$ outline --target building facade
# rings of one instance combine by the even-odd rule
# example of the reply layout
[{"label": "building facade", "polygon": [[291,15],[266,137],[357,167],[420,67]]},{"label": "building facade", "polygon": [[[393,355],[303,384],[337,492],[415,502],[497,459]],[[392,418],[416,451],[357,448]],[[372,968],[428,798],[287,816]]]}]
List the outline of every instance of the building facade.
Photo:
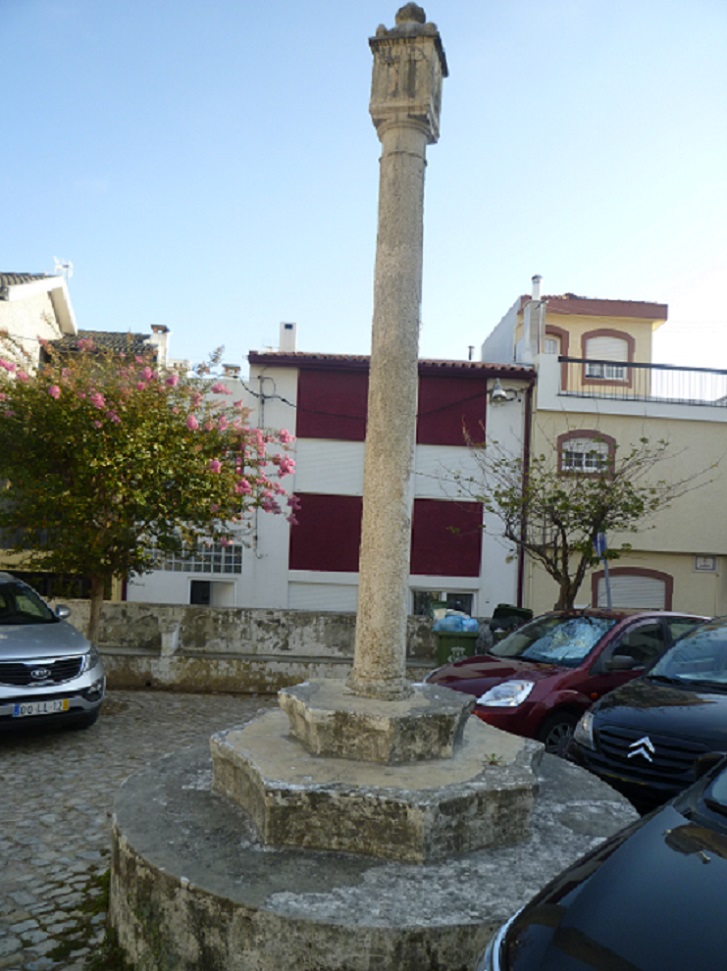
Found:
[{"label": "building facade", "polygon": [[20,273],[0,273],[0,332],[21,349],[35,365],[39,362],[40,348],[39,339],[54,340],[77,335],[77,327],[66,280],[63,275]]},{"label": "building facade", "polygon": [[[612,548],[629,542],[633,549],[609,566],[609,577],[613,606],[671,609],[714,615],[727,612],[727,531],[719,514],[724,485],[727,420],[727,371],[659,365],[652,360],[652,333],[667,321],[667,306],[648,302],[589,299],[571,294],[540,298],[538,278],[534,279],[533,294],[519,298],[484,344],[482,353],[536,366],[538,376],[533,413],[532,448],[539,454],[551,453],[560,473],[598,474],[605,454],[628,449],[643,439],[669,442],[669,464],[653,469],[654,478],[688,483],[686,494],[642,524],[637,532],[606,537]],[[535,562],[526,562],[525,600],[537,613],[552,608],[557,592],[555,583]],[[593,568],[580,590],[578,603],[605,605],[607,598],[605,570]]]},{"label": "building facade", "polygon": [[[301,501],[295,526],[278,517],[258,513],[246,525],[226,564],[218,557],[216,563],[166,563],[164,569],[131,580],[126,591],[129,600],[175,603],[206,602],[213,604],[335,611],[356,611],[369,367],[369,357],[302,353],[286,350],[249,354],[250,375],[242,390],[251,409],[250,421],[262,428],[288,429],[296,437],[293,490]],[[433,601],[444,601],[479,616],[489,615],[497,604],[521,601],[522,568],[497,533],[487,530],[481,503],[461,493],[455,478],[476,473],[466,442],[492,436],[520,447],[535,374],[533,368],[466,361],[420,361],[415,472],[411,483],[412,521],[409,591],[409,613],[426,613]],[[491,406],[490,397],[495,383],[518,390],[506,409]],[[198,571],[201,564],[209,571],[206,577]]]}]

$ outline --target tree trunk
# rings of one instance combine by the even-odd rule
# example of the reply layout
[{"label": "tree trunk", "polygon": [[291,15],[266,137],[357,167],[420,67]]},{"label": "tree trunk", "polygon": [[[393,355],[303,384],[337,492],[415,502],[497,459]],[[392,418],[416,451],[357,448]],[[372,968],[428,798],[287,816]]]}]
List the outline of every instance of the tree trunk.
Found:
[{"label": "tree trunk", "polygon": [[573,583],[566,580],[561,582],[558,599],[554,606],[553,610],[573,610],[575,598],[580,584]]},{"label": "tree trunk", "polygon": [[87,630],[87,637],[92,643],[96,643],[100,625],[104,594],[104,577],[92,576],[91,581],[90,603],[89,620]]}]

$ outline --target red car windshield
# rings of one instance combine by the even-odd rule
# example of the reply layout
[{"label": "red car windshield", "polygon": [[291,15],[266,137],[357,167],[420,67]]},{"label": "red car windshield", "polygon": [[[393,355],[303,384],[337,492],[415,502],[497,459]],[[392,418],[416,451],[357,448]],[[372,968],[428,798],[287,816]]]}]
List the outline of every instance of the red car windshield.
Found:
[{"label": "red car windshield", "polygon": [[576,668],[580,664],[604,635],[618,622],[616,618],[581,616],[571,617],[547,616],[520,627],[488,650],[491,655]]}]

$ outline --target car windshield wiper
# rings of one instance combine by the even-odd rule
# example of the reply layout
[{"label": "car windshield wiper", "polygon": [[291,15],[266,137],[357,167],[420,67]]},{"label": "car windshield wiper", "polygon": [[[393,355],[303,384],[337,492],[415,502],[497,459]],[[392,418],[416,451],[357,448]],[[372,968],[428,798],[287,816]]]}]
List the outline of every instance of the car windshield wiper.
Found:
[{"label": "car windshield wiper", "polygon": [[649,674],[645,677],[650,681],[652,681],[669,684],[684,684],[684,679],[672,677],[666,675],[658,674]]},{"label": "car windshield wiper", "polygon": [[711,810],[724,816],[727,816],[727,805],[709,796],[705,796],[703,799],[705,805]]},{"label": "car windshield wiper", "polygon": [[692,687],[699,687],[722,692],[727,691],[727,683],[724,681],[719,681],[704,679],[693,679],[689,678],[684,680],[683,683]]}]

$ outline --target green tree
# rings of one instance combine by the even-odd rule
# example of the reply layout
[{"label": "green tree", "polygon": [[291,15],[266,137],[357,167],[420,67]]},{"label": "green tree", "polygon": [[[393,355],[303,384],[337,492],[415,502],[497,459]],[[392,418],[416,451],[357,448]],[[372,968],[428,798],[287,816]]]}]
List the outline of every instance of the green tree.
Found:
[{"label": "green tree", "polygon": [[35,371],[23,366],[22,350],[5,337],[0,355],[0,480],[4,481],[0,510],[0,526],[11,539],[6,545],[22,555],[22,566],[89,577],[91,586],[90,637],[97,634],[105,584],[150,570],[154,549],[185,554],[203,539],[229,544],[243,518],[255,507],[271,513],[286,513],[293,522],[298,499],[287,494],[279,479],[292,472],[295,463],[287,453],[293,438],[286,432],[272,433],[247,425],[248,413],[240,401],[232,401],[226,385],[211,376],[218,357],[191,373],[183,370],[158,371],[153,356],[118,353],[81,340],[78,351],[61,354],[51,344],[44,344],[45,363]]},{"label": "green tree", "polygon": [[[675,457],[667,441],[642,438],[624,450],[617,447],[611,456],[594,451],[590,471],[563,471],[557,468],[557,449],[548,455],[531,456],[527,466],[522,456],[507,453],[496,443],[486,445],[470,441],[470,449],[478,467],[477,474],[470,476],[457,475],[456,479],[462,491],[481,502],[485,510],[499,519],[503,526],[505,538],[542,566],[558,585],[558,596],[553,609],[572,609],[588,569],[600,562],[595,546],[599,532],[607,534],[610,545],[615,534],[633,533],[647,526],[649,518],[668,507],[675,499],[704,483],[702,472],[683,480],[656,478],[655,468]],[[605,558],[613,561],[632,548],[628,542],[609,546]]]}]

